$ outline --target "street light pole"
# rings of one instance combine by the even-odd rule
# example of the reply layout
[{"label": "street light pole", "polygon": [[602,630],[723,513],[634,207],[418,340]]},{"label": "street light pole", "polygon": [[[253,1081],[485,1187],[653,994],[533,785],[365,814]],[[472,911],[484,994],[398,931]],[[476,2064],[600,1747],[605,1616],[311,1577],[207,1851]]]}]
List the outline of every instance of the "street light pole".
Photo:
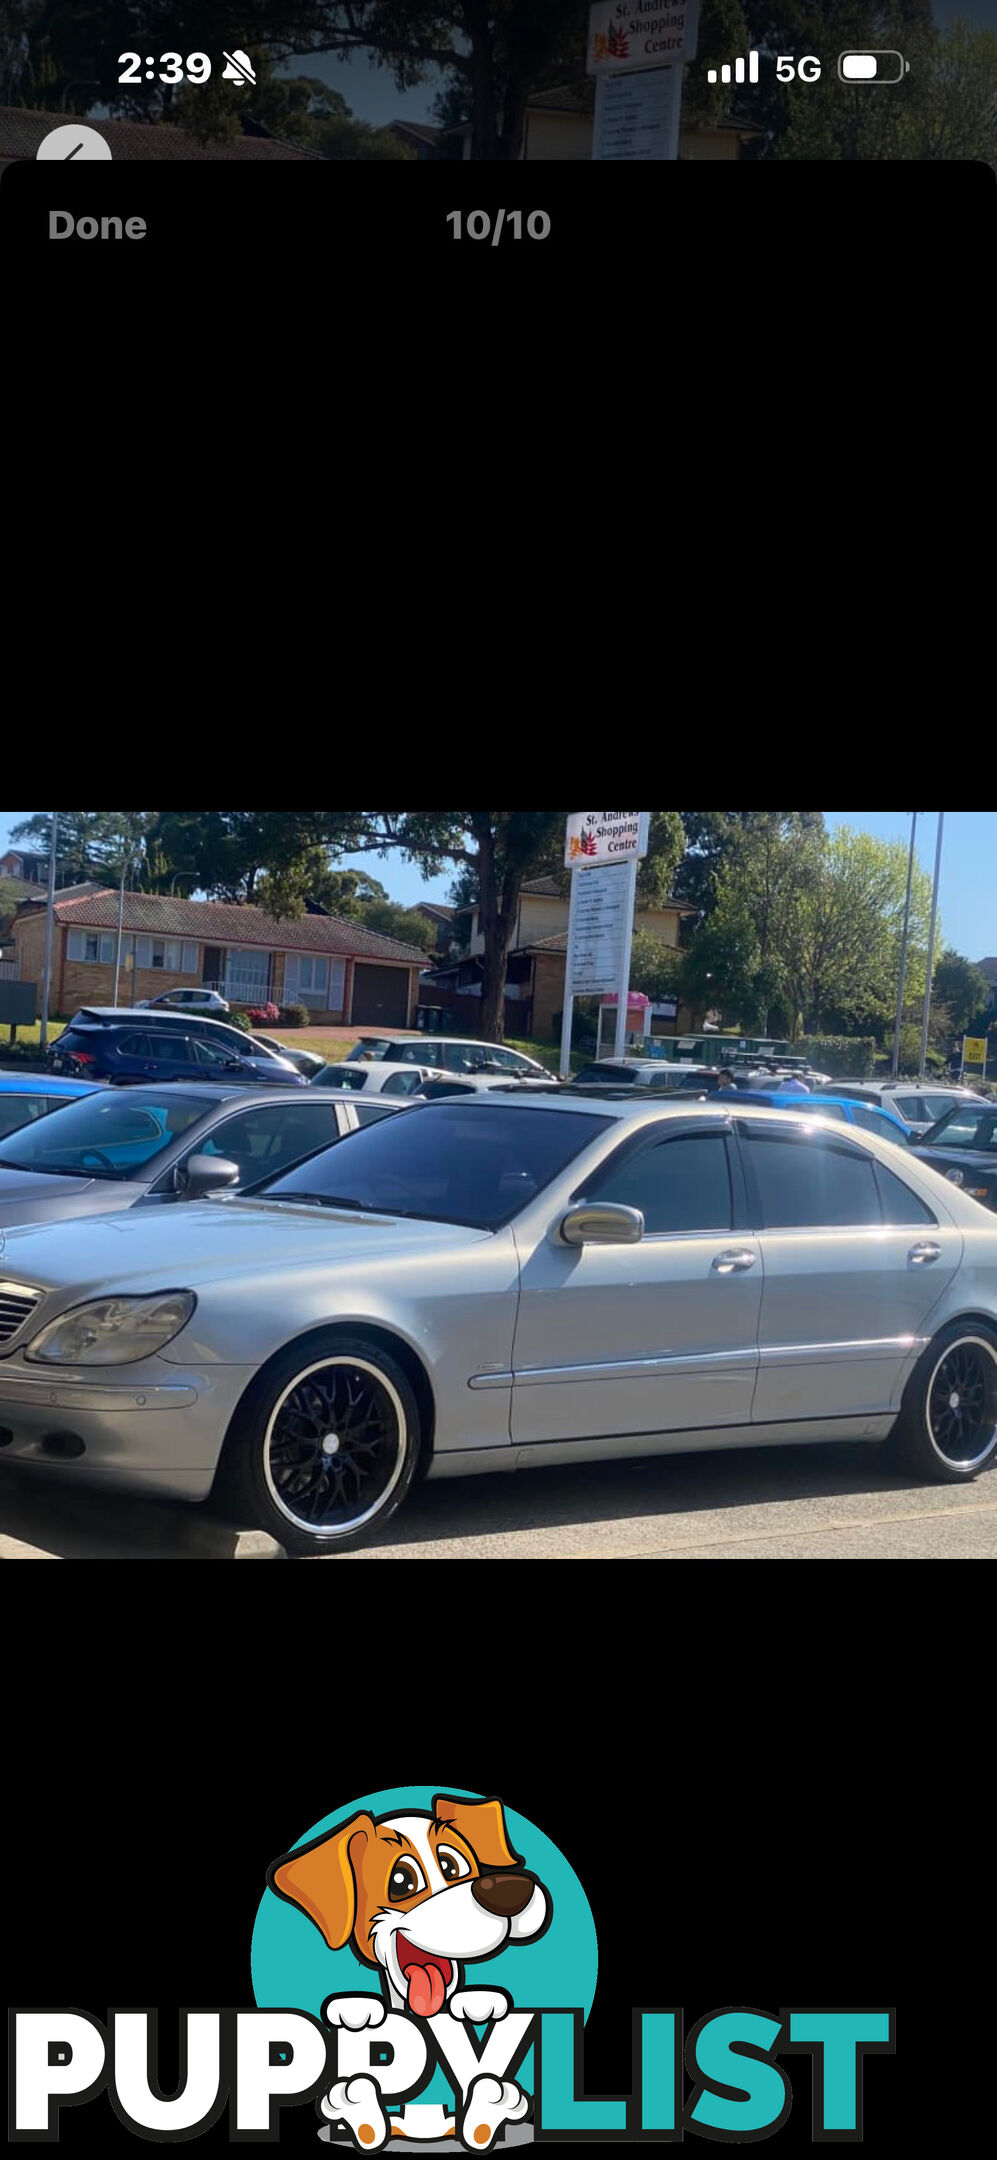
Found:
[{"label": "street light pole", "polygon": [[50,1000],[52,959],[58,823],[58,814],[54,812],[50,814],[50,848],[44,957],[42,1008],[40,1027],[40,1045],[43,1050],[47,1047]]},{"label": "street light pole", "polygon": [[894,1080],[898,1075],[903,1006],[906,976],[912,882],[912,878],[915,856],[915,839],[918,812],[912,814],[912,822],[908,865],[900,966],[897,1008],[891,1072]]},{"label": "street light pole", "polygon": [[926,982],[919,1076],[923,1080],[925,1076],[932,991],[933,966],[944,820],[944,813],[938,812],[938,822],[932,907],[930,924]]},{"label": "street light pole", "polygon": [[123,918],[125,883],[128,864],[127,854],[122,865],[119,893],[119,901],[113,999],[112,1003],[116,1007],[118,1002],[119,980],[123,934]]}]

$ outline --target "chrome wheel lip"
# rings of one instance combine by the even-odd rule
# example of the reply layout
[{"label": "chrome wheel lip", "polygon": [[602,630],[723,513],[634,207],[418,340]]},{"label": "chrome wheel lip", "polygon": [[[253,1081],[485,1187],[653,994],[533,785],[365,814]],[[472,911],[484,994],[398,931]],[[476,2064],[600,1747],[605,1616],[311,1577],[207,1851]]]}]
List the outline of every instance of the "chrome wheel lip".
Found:
[{"label": "chrome wheel lip", "polygon": [[929,1443],[939,1460],[949,1469],[971,1471],[981,1466],[993,1452],[997,1435],[997,1417],[992,1423],[982,1449],[975,1456],[962,1458],[950,1455],[939,1445],[932,1427],[931,1410],[932,1395],[941,1370],[954,1353],[963,1348],[970,1348],[985,1354],[997,1376],[997,1348],[986,1338],[968,1334],[949,1343],[939,1357],[933,1369],[927,1386],[925,1400],[925,1422]]},{"label": "chrome wheel lip", "polygon": [[[333,1354],[325,1356],[298,1371],[283,1390],[268,1416],[263,1442],[263,1470],[269,1496],[279,1512],[298,1532],[306,1535],[317,1544],[332,1544],[353,1536],[378,1516],[401,1480],[406,1460],[407,1426],[403,1405],[393,1384],[376,1364],[355,1356]],[[288,1507],[277,1488],[271,1469],[270,1448],[275,1425],[287,1400],[303,1383],[316,1374],[335,1369],[367,1373],[388,1394],[396,1420],[396,1458],[389,1481],[370,1508],[344,1524],[325,1526],[310,1524]]]}]

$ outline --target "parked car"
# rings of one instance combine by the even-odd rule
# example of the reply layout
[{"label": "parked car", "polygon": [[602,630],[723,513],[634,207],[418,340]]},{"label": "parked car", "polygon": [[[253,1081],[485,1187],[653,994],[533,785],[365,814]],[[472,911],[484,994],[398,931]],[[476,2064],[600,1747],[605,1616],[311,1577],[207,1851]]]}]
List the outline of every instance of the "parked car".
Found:
[{"label": "parked car", "polygon": [[[91,1006],[79,1008],[68,1024],[71,1029],[136,1024],[136,1014],[142,1012],[140,1027],[176,1029],[178,1025],[177,1015],[164,1008],[108,1007]],[[183,1020],[183,1033],[210,1041],[218,1047],[227,1046],[232,1055],[244,1055],[253,1038],[247,1031],[207,1015],[194,1013]],[[271,1047],[268,1039],[260,1038],[260,1048],[256,1054],[262,1059],[283,1058],[283,1049]],[[58,1054],[59,1042],[64,1039],[64,1035],[57,1039],[49,1058]]]},{"label": "parked car", "polygon": [[910,1141],[910,1129],[887,1108],[822,1093],[806,1099],[792,1093],[775,1090],[739,1090],[736,1099],[736,1106],[753,1105],[790,1109],[812,1115],[828,1116],[836,1121],[850,1124],[907,1148]]},{"label": "parked car", "polygon": [[[255,1189],[164,1209],[7,1232],[0,1347],[0,1461],[33,1464],[79,1479],[200,1499],[212,1491],[231,1522],[260,1525],[296,1554],[346,1550],[380,1531],[422,1471],[435,1475],[744,1444],[883,1439],[914,1476],[965,1484],[997,1454],[997,1224],[928,1165],[869,1134],[800,1112],[548,1091],[408,1105]],[[61,1112],[62,1121],[93,1114],[86,1103]],[[302,1108],[327,1104],[311,1090]]]},{"label": "parked car", "polygon": [[719,1086],[720,1068],[703,1066],[689,1062],[672,1063],[652,1058],[628,1057],[622,1059],[606,1058],[581,1067],[568,1084],[574,1088],[590,1087],[623,1088],[650,1088],[660,1091],[690,1091],[698,1093],[715,1093]]},{"label": "parked car", "polygon": [[0,1140],[22,1127],[48,1115],[66,1103],[93,1092],[96,1084],[38,1073],[0,1073]]},{"label": "parked car", "polygon": [[326,1060],[317,1053],[289,1044],[282,1043],[266,1035],[261,1035],[254,1030],[250,1038],[255,1045],[274,1055],[282,1057],[292,1063],[306,1081],[312,1081],[325,1066]]},{"label": "parked car", "polygon": [[484,1092],[559,1091],[561,1084],[557,1076],[548,1073],[544,1078],[510,1078],[508,1074],[482,1073],[459,1075],[443,1073],[425,1078],[414,1096],[415,1100],[437,1100]]},{"label": "parked car", "polygon": [[389,1061],[395,1063],[413,1063],[458,1074],[489,1072],[511,1079],[539,1078],[549,1081],[557,1078],[539,1062],[504,1045],[496,1045],[468,1038],[428,1036],[364,1035],[350,1051],[346,1063]]},{"label": "parked car", "polygon": [[216,1015],[227,1014],[231,1009],[229,1003],[218,993],[201,985],[196,988],[182,988],[162,993],[155,998],[138,1001],[137,1009],[152,1010],[164,1007],[190,1012],[202,1012]]},{"label": "parked car", "polygon": [[[272,1089],[237,1089],[224,1085],[171,1085],[89,1089],[87,1100],[68,1104],[54,1117],[35,1122],[0,1141],[0,1227],[118,1211],[140,1204],[189,1197],[232,1183],[232,1165],[241,1186],[359,1130],[362,1125],[391,1114],[395,1105],[312,1097],[307,1091],[275,1094]],[[0,1292],[0,1337],[3,1331],[3,1298]],[[9,1274],[5,1255],[0,1274]]]},{"label": "parked car", "polygon": [[977,1103],[965,1102],[948,1111],[914,1146],[914,1152],[967,1194],[997,1212],[997,1103]]},{"label": "parked car", "polygon": [[390,1097],[408,1098],[417,1094],[428,1080],[447,1077],[433,1069],[412,1063],[402,1064],[384,1061],[369,1065],[358,1065],[344,1060],[325,1064],[311,1082],[312,1086],[338,1092],[354,1094],[364,1093],[368,1098],[382,1093]]},{"label": "parked car", "polygon": [[225,1077],[236,1084],[274,1084],[303,1088],[307,1083],[290,1062],[255,1047],[249,1037],[226,1029],[223,1036],[234,1036],[234,1043],[197,1033],[195,1024],[174,1020],[171,1026],[152,1025],[133,1014],[125,1021],[102,1020],[94,1024],[73,1021],[56,1041],[50,1062],[54,1071],[128,1083],[154,1078],[192,1081]]},{"label": "parked car", "polygon": [[882,1082],[856,1082],[833,1080],[826,1091],[842,1098],[864,1101],[884,1108],[903,1120],[910,1133],[920,1140],[932,1125],[962,1101],[979,1102],[984,1100],[970,1089],[929,1082],[894,1081]]}]

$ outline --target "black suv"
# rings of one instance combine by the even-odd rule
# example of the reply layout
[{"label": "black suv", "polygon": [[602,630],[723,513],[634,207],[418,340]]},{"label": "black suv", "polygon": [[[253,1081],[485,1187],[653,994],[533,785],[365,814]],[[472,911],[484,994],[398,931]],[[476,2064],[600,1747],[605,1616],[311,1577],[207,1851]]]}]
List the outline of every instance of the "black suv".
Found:
[{"label": "black suv", "polygon": [[82,1008],[52,1046],[47,1059],[51,1070],[89,1079],[135,1082],[159,1079],[230,1081],[240,1085],[266,1083],[300,1087],[306,1084],[290,1062],[257,1046],[246,1034],[217,1022],[162,1012],[154,1015],[142,1010]]}]

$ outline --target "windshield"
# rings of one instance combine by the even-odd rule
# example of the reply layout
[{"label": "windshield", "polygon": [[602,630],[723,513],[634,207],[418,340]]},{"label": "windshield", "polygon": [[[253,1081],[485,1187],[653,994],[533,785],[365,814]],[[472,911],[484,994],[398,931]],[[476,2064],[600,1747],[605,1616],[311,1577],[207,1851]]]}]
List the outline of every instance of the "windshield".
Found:
[{"label": "windshield", "polygon": [[606,1129],[611,1120],[592,1115],[506,1106],[492,1099],[487,1106],[450,1101],[429,1104],[372,1125],[292,1171],[257,1188],[255,1197],[289,1201],[306,1199],[323,1205],[442,1222],[493,1231],[502,1227]]},{"label": "windshield", "polygon": [[63,1106],[56,1117],[47,1117],[3,1140],[0,1167],[56,1175],[144,1181],[150,1166],[169,1148],[175,1139],[204,1116],[218,1098],[178,1093],[171,1089],[142,1091],[139,1101],[132,1090],[102,1092]]},{"label": "windshield", "polygon": [[971,1110],[967,1108],[957,1108],[949,1112],[925,1137],[926,1142],[944,1147],[997,1152],[997,1110]]}]

